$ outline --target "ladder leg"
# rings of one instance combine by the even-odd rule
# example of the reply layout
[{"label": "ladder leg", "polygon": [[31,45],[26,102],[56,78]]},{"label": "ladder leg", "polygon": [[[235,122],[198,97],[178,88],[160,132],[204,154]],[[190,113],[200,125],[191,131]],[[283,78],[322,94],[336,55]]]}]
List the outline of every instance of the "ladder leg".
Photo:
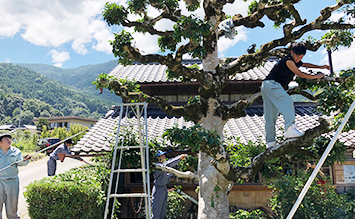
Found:
[{"label": "ladder leg", "polygon": [[[111,219],[114,215],[114,207],[116,202],[116,198],[143,197],[145,201],[145,209],[146,218],[151,218],[150,193],[149,164],[149,154],[147,124],[147,103],[132,103],[130,104],[122,104],[120,110],[120,114],[114,151],[111,169],[110,179],[107,198],[105,209],[104,219],[106,219],[109,212],[109,208],[110,198],[114,198],[113,200],[114,202],[111,211]],[[143,193],[137,193],[117,194],[118,190],[120,173],[124,173],[135,172],[142,172],[143,188]],[[139,139],[139,146],[124,146],[124,139],[122,140],[122,144],[120,148],[120,152],[118,164],[116,168],[116,161],[118,145],[119,135],[121,130],[121,126],[137,126],[138,135]],[[140,148],[140,153],[141,169],[121,169],[121,163],[124,149],[129,149],[132,148]],[[129,124],[130,120],[129,117],[133,114],[137,119],[136,123]],[[113,188],[113,182],[116,178],[116,186],[117,187]],[[125,112],[125,117],[123,118],[124,107],[126,107]],[[121,125],[121,121],[125,121],[123,125]],[[117,176],[113,177],[116,172]],[[132,110],[129,112],[127,111]]]},{"label": "ladder leg", "polygon": [[[109,206],[111,191],[113,180],[113,176],[115,167],[115,163],[117,152],[117,146],[119,137],[120,125],[122,117],[123,107],[123,105],[121,105],[120,110],[119,118],[119,122],[117,132],[115,145],[113,154],[113,158],[111,166],[110,180],[108,190],[106,204],[105,206],[104,219],[107,219],[107,217]],[[114,209],[113,207],[112,210]]]}]

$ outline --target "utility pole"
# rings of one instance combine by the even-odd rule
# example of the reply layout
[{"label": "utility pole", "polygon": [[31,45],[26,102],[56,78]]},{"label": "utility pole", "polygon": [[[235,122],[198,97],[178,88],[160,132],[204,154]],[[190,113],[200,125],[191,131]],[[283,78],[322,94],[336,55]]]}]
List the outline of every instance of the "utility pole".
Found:
[{"label": "utility pole", "polygon": [[19,112],[19,122],[18,127],[20,130],[21,122],[21,102],[18,104],[20,109]]}]

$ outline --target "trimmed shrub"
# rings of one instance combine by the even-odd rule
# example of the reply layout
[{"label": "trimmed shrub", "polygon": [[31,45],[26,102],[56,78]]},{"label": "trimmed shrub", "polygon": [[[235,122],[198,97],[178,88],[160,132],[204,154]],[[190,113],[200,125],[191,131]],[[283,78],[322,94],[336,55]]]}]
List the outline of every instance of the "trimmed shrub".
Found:
[{"label": "trimmed shrub", "polygon": [[25,196],[27,198],[29,215],[30,217],[35,219],[40,218],[45,218],[49,219],[54,218],[89,218],[102,218],[104,211],[106,197],[105,199],[109,178],[109,170],[105,169],[103,165],[97,165],[95,166],[85,166],[73,169],[65,173],[52,177],[47,177],[41,180],[33,182],[26,187]]},{"label": "trimmed shrub", "polygon": [[241,210],[241,209],[235,212],[231,213],[230,214],[230,219],[263,219],[267,218],[267,215],[262,211],[258,209],[250,212],[245,210]]},{"label": "trimmed shrub", "polygon": [[[347,200],[345,195],[337,194],[334,187],[329,183],[322,184],[317,178],[311,185],[307,193],[294,216],[294,218],[310,219],[325,218],[353,219],[355,215],[349,210],[350,202]],[[275,190],[275,195],[269,200],[274,214],[273,218],[281,219],[286,218],[311,174],[310,172],[297,177],[291,175],[285,176],[277,181],[274,186]]]}]

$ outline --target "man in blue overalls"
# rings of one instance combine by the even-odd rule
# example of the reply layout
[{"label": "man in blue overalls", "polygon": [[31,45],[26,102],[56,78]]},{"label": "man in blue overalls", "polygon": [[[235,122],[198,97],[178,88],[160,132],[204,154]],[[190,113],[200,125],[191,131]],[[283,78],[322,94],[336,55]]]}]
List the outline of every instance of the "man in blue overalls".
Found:
[{"label": "man in blue overalls", "polygon": [[27,165],[31,156],[29,155],[22,159],[22,154],[19,149],[11,146],[12,140],[12,136],[8,133],[0,134],[0,169],[5,168],[14,163],[22,161],[5,169],[0,172],[0,219],[2,218],[2,211],[3,205],[5,202],[6,214],[8,219],[18,219],[20,218],[17,212],[18,208],[19,186],[18,170],[18,166],[23,166]]},{"label": "man in blue overalls", "polygon": [[[72,155],[69,149],[72,145],[73,143],[71,139],[68,139],[62,144],[57,147],[49,156],[50,157],[47,163],[48,176],[54,176],[56,171],[57,164],[56,161],[60,159],[58,155],[59,154],[61,154]],[[73,159],[76,159],[82,161],[86,163],[81,157],[77,157]],[[63,157],[63,161],[61,158],[61,162],[65,161]]]},{"label": "man in blue overalls", "polygon": [[[166,213],[167,207],[167,203],[168,191],[166,186],[169,182],[170,178],[174,175],[173,174],[165,172],[161,170],[155,170],[154,175],[154,185],[152,193],[152,219],[164,219]],[[179,164],[182,159],[186,158],[187,155],[185,154],[180,155],[174,158],[172,158],[168,160],[166,160],[166,152],[164,152],[160,150],[159,149],[156,156],[158,160],[158,165],[164,166],[173,167]]]}]

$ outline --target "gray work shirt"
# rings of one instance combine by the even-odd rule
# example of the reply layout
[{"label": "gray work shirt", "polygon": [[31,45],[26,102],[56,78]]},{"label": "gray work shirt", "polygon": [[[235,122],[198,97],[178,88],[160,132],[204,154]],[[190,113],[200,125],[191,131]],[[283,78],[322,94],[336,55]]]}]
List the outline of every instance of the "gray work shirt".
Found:
[{"label": "gray work shirt", "polygon": [[[21,150],[15,147],[10,146],[10,147],[6,154],[0,149],[0,169],[4,168],[10,165],[15,162],[22,160],[23,160]],[[17,164],[10,167],[0,172],[0,180],[2,180],[18,178],[18,167],[16,166],[24,166],[28,164],[29,160],[25,161],[22,161]]]},{"label": "gray work shirt", "polygon": [[[173,175],[173,174],[160,170],[155,170],[154,175],[154,185],[157,186],[165,186],[169,183],[170,179]],[[180,155],[176,157],[163,162],[163,163],[158,162],[157,165],[172,167],[173,167],[179,164],[181,160]]]},{"label": "gray work shirt", "polygon": [[[51,159],[55,160],[59,160],[58,153],[64,153],[68,155],[72,155],[67,146],[63,143],[60,145],[49,155]],[[75,158],[74,159],[82,160],[83,159],[79,157],[77,157]]]}]

